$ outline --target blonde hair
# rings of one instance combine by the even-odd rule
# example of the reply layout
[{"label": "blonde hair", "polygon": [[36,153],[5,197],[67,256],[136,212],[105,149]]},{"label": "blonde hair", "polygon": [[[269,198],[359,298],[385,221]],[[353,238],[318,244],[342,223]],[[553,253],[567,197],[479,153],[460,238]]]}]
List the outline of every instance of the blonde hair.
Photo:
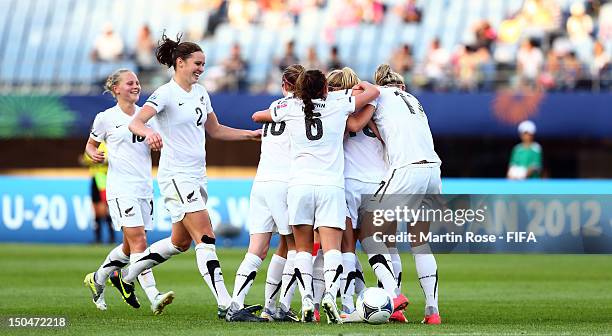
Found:
[{"label": "blonde hair", "polygon": [[392,71],[390,65],[386,64],[382,64],[377,67],[374,78],[375,80],[375,84],[381,86],[397,86],[404,85],[404,79],[399,73]]},{"label": "blonde hair", "polygon": [[110,92],[113,97],[116,98],[116,96],[113,90],[113,87],[119,84],[120,78],[123,73],[131,72],[131,70],[127,69],[118,69],[110,75],[108,76],[104,85],[104,93]]},{"label": "blonde hair", "polygon": [[359,83],[360,79],[353,69],[345,67],[340,70],[338,69],[329,72],[327,76],[328,88],[329,91],[334,91],[346,89],[350,89]]}]

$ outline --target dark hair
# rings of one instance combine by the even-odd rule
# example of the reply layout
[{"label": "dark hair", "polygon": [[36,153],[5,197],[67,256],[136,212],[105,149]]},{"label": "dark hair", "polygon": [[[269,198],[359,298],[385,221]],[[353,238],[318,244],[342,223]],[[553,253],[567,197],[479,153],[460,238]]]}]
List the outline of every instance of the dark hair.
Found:
[{"label": "dark hair", "polygon": [[305,69],[302,65],[298,64],[294,64],[289,66],[283,71],[282,78],[283,82],[287,84],[287,91],[294,91],[297,80],[301,74],[305,71]]},{"label": "dark hair", "polygon": [[307,119],[312,119],[315,106],[311,99],[323,98],[324,93],[327,83],[325,76],[320,70],[309,70],[302,73],[297,79],[295,91],[296,96],[302,100],[304,104],[304,112]]},{"label": "dark hair", "polygon": [[178,34],[175,42],[167,36],[164,31],[158,45],[156,53],[156,58],[160,64],[170,67],[176,67],[176,59],[180,58],[184,60],[188,59],[194,52],[203,51],[198,44],[191,42],[181,42],[182,34]]}]

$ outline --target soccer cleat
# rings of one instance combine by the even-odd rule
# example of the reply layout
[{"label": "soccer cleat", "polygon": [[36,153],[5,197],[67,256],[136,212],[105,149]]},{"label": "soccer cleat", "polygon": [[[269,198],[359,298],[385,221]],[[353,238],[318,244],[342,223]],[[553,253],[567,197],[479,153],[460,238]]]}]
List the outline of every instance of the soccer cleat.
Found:
[{"label": "soccer cleat", "polygon": [[112,284],[119,292],[122,297],[126,303],[134,308],[140,308],[140,304],[135,294],[135,288],[133,284],[128,283],[124,282],[122,276],[121,271],[114,271],[111,275],[109,279]]},{"label": "soccer cleat", "polygon": [[393,299],[394,311],[403,310],[408,306],[409,302],[407,298],[402,294],[400,293],[398,296]]},{"label": "soccer cleat", "polygon": [[247,312],[254,313],[263,309],[263,306],[259,304],[249,305],[250,304],[245,304],[243,308],[243,309],[247,311]]},{"label": "soccer cleat", "polygon": [[246,308],[239,308],[238,303],[232,303],[227,311],[226,318],[225,316],[226,321],[231,322],[268,322],[268,320],[264,318],[261,318],[255,315],[250,311]]},{"label": "soccer cleat", "polygon": [[389,321],[401,323],[407,323],[407,320],[402,310],[397,310],[390,316]]},{"label": "soccer cleat", "polygon": [[429,306],[425,308],[425,317],[422,322],[424,324],[438,325],[441,324],[441,318],[438,311],[437,307],[431,306]]},{"label": "soccer cleat", "polygon": [[218,306],[218,310],[217,313],[218,319],[225,319],[228,311],[229,307]]},{"label": "soccer cleat", "polygon": [[264,318],[268,320],[269,321],[274,321],[273,315],[274,317],[275,313],[272,312],[272,311],[267,308],[264,308],[260,315],[261,318]]},{"label": "soccer cleat", "polygon": [[86,275],[83,282],[85,286],[89,289],[92,295],[92,300],[96,307],[98,309],[103,311],[107,309],[107,306],[105,302],[104,295],[104,290],[105,286],[97,284],[94,279],[95,277],[95,272]]},{"label": "soccer cleat", "polygon": [[300,322],[300,320],[297,316],[291,309],[287,311],[283,311],[285,310],[279,308],[275,314],[273,315],[273,319],[274,321],[283,322]]},{"label": "soccer cleat", "polygon": [[352,313],[340,312],[340,317],[343,323],[358,323],[365,322],[361,318],[356,310],[355,309]]},{"label": "soccer cleat", "polygon": [[339,314],[334,296],[330,292],[325,292],[321,301],[321,305],[323,308],[327,316],[327,320],[328,324],[343,324]]},{"label": "soccer cleat", "polygon": [[441,318],[439,314],[437,313],[435,314],[429,315],[425,316],[425,317],[421,323],[424,324],[437,325],[441,324]]},{"label": "soccer cleat", "polygon": [[315,309],[314,314],[314,318],[316,322],[320,322],[320,311],[317,309]]},{"label": "soccer cleat", "polygon": [[315,309],[312,299],[312,298],[309,294],[302,299],[302,316],[301,321],[304,322],[313,322]]},{"label": "soccer cleat", "polygon": [[166,293],[161,293],[156,296],[151,305],[151,311],[152,309],[154,315],[158,315],[162,314],[163,311],[166,306],[172,303],[175,297],[175,293],[172,291],[170,291]]}]

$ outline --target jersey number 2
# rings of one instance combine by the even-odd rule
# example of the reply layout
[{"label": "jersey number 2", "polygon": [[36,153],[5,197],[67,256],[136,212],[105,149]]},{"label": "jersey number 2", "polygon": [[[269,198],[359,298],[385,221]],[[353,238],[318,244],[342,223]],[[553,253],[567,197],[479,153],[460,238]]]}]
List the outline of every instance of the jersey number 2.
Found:
[{"label": "jersey number 2", "polygon": [[198,107],[196,107],[195,110],[198,117],[196,124],[197,126],[201,126],[202,124],[202,120],[203,114],[202,110]]}]

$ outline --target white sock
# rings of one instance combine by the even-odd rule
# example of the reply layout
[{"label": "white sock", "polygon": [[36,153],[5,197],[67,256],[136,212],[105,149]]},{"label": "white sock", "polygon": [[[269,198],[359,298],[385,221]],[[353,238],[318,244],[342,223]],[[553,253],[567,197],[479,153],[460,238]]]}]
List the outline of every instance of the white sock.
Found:
[{"label": "white sock", "polygon": [[342,304],[342,310],[347,313],[351,313],[355,309],[354,305],[353,296],[355,292],[356,274],[356,256],[354,252],[342,253],[343,273],[341,279],[340,291]]},{"label": "white sock", "polygon": [[141,286],[145,292],[151,304],[159,293],[160,293],[156,287],[156,282],[151,269],[148,269],[144,271],[138,276],[138,280]]},{"label": "white sock", "polygon": [[123,253],[123,244],[120,244],[110,251],[102,264],[101,264],[94,277],[95,281],[98,285],[104,286],[106,282],[110,275],[114,271],[122,268],[128,264],[130,260],[128,256]]},{"label": "white sock", "polygon": [[318,309],[320,303],[325,290],[324,269],[324,257],[323,253],[321,249],[319,249],[316,256],[312,258],[313,276],[313,300],[316,308]]},{"label": "white sock", "polygon": [[279,303],[281,307],[284,311],[288,311],[290,307],[297,284],[297,280],[295,276],[295,264],[296,250],[290,250],[287,254],[287,260],[285,266],[283,270],[281,290]]},{"label": "white sock", "polygon": [[136,277],[144,271],[164,262],[174,255],[181,253],[181,251],[172,244],[170,236],[154,243],[145,250],[141,255],[142,255],[139,259],[134,261],[130,258],[131,262],[129,267],[123,271],[123,280],[128,283],[133,282]]},{"label": "white sock", "polygon": [[363,274],[363,269],[358,257],[356,255],[355,257],[356,274],[355,283],[355,294],[359,294],[366,288],[365,284],[365,280]]},{"label": "white sock", "polygon": [[402,274],[402,264],[398,249],[396,248],[389,248],[394,274],[397,286],[397,293],[395,294],[400,294],[401,292]]},{"label": "white sock", "polygon": [[324,254],[324,271],[325,287],[325,291],[331,293],[335,300],[338,293],[339,288],[340,284],[340,279],[343,272],[342,257],[342,253],[338,250],[333,249],[328,251]]},{"label": "white sock", "polygon": [[396,290],[397,286],[395,279],[390,255],[386,246],[382,243],[377,242],[371,237],[369,237],[364,239],[361,243],[368,256],[369,262],[373,269],[379,281],[382,285],[384,290],[393,298],[397,297]]},{"label": "white sock", "polygon": [[243,308],[245,298],[254,282],[258,270],[261,265],[262,261],[257,255],[251,253],[247,253],[244,258],[237,271],[234,286],[232,302],[239,304],[239,308]]},{"label": "white sock", "polygon": [[271,259],[270,263],[268,267],[266,280],[265,291],[265,302],[264,309],[265,309],[274,314],[276,310],[276,301],[279,296],[281,292],[281,286],[283,274],[283,270],[288,260],[276,254],[274,254]]},{"label": "white sock", "polygon": [[433,307],[438,311],[438,281],[437,264],[428,244],[426,244],[411,248],[414,257],[417,273],[426,301],[426,307]]},{"label": "white sock", "polygon": [[214,295],[218,305],[225,308],[229,307],[231,302],[231,298],[225,286],[221,268],[218,258],[216,254],[216,249],[214,244],[199,243],[195,247],[197,266],[204,280]]},{"label": "white sock", "polygon": [[295,258],[295,263],[294,268],[296,280],[298,284],[301,294],[302,298],[309,296],[312,298],[313,294],[312,286],[313,280],[313,272],[312,257],[311,253],[307,252],[297,252]]}]

